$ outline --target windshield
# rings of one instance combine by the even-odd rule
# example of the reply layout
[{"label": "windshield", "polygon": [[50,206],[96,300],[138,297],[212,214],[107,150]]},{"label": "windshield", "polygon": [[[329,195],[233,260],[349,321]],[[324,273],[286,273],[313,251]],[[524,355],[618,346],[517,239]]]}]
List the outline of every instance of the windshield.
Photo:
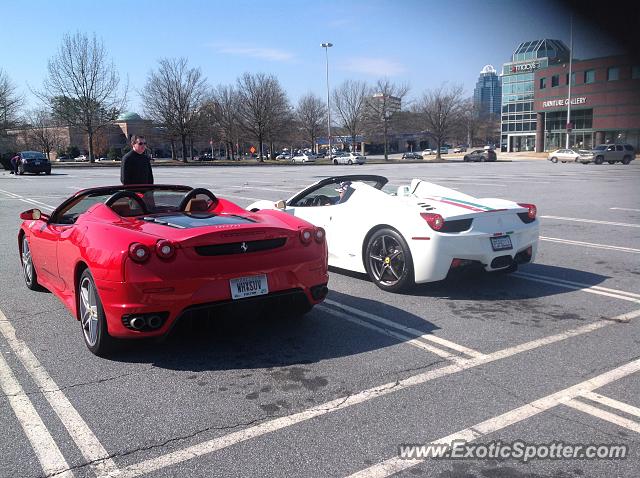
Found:
[{"label": "windshield", "polygon": [[21,153],[23,159],[31,159],[46,160],[46,158],[44,154],[39,152],[25,152]]}]

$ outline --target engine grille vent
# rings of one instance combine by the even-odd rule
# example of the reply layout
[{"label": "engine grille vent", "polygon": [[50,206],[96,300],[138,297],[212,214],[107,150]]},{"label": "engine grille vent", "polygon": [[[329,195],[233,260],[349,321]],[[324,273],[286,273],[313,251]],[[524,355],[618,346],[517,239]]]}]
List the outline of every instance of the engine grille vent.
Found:
[{"label": "engine grille vent", "polygon": [[259,240],[251,241],[237,242],[221,244],[202,246],[197,246],[195,249],[198,254],[204,256],[210,256],[225,255],[250,253],[273,249],[281,247],[286,243],[287,238],[276,238],[274,239]]}]

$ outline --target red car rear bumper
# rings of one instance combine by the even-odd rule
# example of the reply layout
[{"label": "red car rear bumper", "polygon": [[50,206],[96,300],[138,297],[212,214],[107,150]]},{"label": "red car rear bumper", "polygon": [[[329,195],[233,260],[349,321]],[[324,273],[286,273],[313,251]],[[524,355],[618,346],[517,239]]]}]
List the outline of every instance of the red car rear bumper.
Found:
[{"label": "red car rear bumper", "polygon": [[[316,259],[286,268],[281,265],[247,271],[221,272],[192,270],[188,273],[181,273],[179,266],[172,271],[171,278],[162,277],[151,269],[131,263],[127,264],[127,276],[130,280],[119,282],[96,280],[96,284],[107,320],[108,331],[111,336],[121,338],[139,338],[159,336],[167,334],[183,313],[190,310],[222,304],[232,307],[249,302],[272,302],[285,296],[296,295],[299,301],[303,295],[311,306],[323,301],[325,295],[317,292],[317,286],[325,286],[328,281],[326,259]],[[230,284],[230,279],[263,274],[267,275],[268,294],[244,299],[232,300]],[[139,314],[163,314],[163,326],[153,330],[133,330],[127,326],[127,320],[122,318]]]}]

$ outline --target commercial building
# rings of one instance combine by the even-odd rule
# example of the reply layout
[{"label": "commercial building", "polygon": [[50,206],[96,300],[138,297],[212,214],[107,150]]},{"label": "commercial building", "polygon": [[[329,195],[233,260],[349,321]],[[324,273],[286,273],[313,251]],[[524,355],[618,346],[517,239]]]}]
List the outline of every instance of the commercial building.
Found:
[{"label": "commercial building", "polygon": [[492,65],[487,65],[481,70],[479,78],[474,89],[474,95],[473,100],[475,113],[477,117],[484,118],[488,118],[492,120],[500,117],[502,95],[501,80],[495,69]]},{"label": "commercial building", "polygon": [[[640,151],[640,62],[625,56],[610,56],[572,62],[570,79],[568,62],[539,69],[535,72],[534,108],[536,113],[536,152],[547,151],[565,147],[567,130],[569,130],[569,148],[588,149],[595,145],[609,143],[629,143]],[[568,102],[570,106],[570,116],[567,122]],[[569,102],[569,81],[572,82]]]},{"label": "commercial building", "polygon": [[569,58],[569,49],[559,40],[544,39],[521,43],[513,53],[511,61],[503,65],[502,74],[501,131],[501,150],[510,152],[517,151],[534,151],[535,147],[537,124],[536,112],[534,106],[535,72],[542,68],[567,62]]}]

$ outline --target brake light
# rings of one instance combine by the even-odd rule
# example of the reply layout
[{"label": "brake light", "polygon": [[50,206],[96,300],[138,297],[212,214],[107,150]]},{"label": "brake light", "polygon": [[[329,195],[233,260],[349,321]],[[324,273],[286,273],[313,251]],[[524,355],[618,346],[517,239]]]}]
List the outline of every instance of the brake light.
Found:
[{"label": "brake light", "polygon": [[314,236],[314,234],[313,229],[307,228],[303,228],[305,229],[300,229],[299,233],[300,235],[300,239],[303,244],[308,245],[312,240]]},{"label": "brake light", "polygon": [[149,259],[150,255],[150,251],[148,247],[143,244],[139,243],[132,243],[129,247],[128,253],[130,258],[134,261],[138,263],[144,263]]},{"label": "brake light", "polygon": [[537,208],[534,204],[522,203],[518,203],[519,206],[527,209],[528,210],[527,215],[529,219],[534,220],[535,220],[537,213]]},{"label": "brake light", "polygon": [[325,231],[323,228],[319,227],[315,229],[315,231],[314,238],[316,242],[321,243],[324,241],[325,237]]},{"label": "brake light", "polygon": [[432,229],[436,231],[440,231],[443,227],[445,222],[444,218],[441,215],[433,213],[421,213],[422,218],[426,220],[426,221]]},{"label": "brake light", "polygon": [[169,259],[174,256],[176,250],[174,245],[170,241],[166,240],[159,240],[156,244],[156,254],[162,259]]}]

